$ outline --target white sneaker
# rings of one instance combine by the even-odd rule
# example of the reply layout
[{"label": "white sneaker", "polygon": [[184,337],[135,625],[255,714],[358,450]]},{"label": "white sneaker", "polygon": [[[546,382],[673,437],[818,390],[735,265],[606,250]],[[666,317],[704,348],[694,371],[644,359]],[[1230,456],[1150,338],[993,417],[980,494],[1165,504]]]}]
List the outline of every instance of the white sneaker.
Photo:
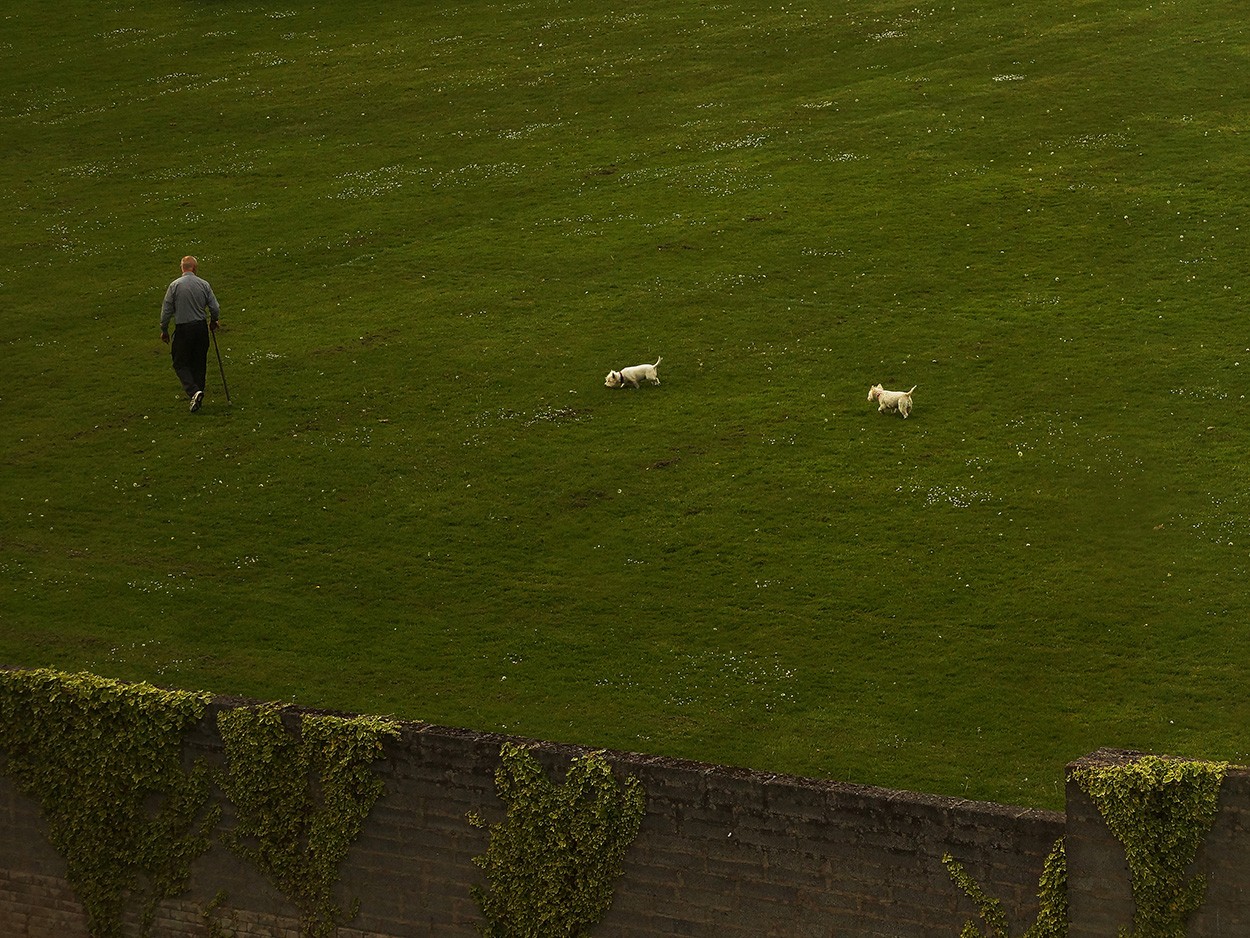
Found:
[{"label": "white sneaker", "polygon": [[190,405],[190,412],[196,412],[202,407],[203,391],[196,391],[192,398]]}]

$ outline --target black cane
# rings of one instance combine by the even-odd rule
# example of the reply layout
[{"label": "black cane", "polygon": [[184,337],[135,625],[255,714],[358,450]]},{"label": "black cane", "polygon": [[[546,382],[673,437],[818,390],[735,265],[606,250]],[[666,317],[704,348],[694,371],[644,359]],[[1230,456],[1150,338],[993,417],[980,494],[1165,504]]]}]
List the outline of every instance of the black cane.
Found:
[{"label": "black cane", "polygon": [[210,333],[217,359],[227,402],[231,402],[230,395],[224,372],[224,368],[216,338],[216,330],[210,327]]}]

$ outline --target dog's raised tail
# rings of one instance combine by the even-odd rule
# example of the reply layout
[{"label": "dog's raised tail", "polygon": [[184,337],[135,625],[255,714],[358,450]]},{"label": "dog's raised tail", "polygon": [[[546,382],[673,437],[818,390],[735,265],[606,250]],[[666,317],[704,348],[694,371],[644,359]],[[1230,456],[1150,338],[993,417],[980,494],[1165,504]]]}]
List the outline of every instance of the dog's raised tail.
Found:
[{"label": "dog's raised tail", "polygon": [[660,363],[662,360],[662,356],[658,356],[656,363],[651,367],[657,367]]},{"label": "dog's raised tail", "polygon": [[910,395],[915,390],[917,386],[913,386],[907,393]]}]

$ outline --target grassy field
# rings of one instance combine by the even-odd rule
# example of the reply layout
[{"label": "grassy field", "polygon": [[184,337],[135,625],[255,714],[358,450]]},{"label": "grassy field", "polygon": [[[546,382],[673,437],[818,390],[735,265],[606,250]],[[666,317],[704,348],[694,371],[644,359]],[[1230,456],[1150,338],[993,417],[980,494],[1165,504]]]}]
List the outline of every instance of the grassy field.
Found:
[{"label": "grassy field", "polygon": [[[1250,341],[1245,318],[1250,105],[1240,92],[1250,51],[1243,7],[1233,3],[1005,2],[709,5],[671,0],[312,4],[70,2],[4,11],[0,77],[0,660],[610,747],[1032,805],[1061,805],[1063,763],[1103,745],[1242,761],[1250,758],[1247,406]],[[212,355],[206,407],[190,416],[158,334],[159,303],[183,253],[196,253],[223,306],[221,349],[234,403],[225,402]],[[917,388],[912,419],[881,416],[864,398],[871,383]],[[610,392],[604,373],[663,355],[660,387]]]}]

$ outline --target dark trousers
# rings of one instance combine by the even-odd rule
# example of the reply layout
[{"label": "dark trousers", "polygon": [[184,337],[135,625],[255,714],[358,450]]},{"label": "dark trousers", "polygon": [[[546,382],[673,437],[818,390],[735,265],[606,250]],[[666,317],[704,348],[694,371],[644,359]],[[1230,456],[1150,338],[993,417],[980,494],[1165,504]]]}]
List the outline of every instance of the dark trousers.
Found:
[{"label": "dark trousers", "polygon": [[204,390],[207,365],[207,357],[210,340],[208,323],[204,321],[176,325],[171,340],[171,355],[173,367],[188,397]]}]

